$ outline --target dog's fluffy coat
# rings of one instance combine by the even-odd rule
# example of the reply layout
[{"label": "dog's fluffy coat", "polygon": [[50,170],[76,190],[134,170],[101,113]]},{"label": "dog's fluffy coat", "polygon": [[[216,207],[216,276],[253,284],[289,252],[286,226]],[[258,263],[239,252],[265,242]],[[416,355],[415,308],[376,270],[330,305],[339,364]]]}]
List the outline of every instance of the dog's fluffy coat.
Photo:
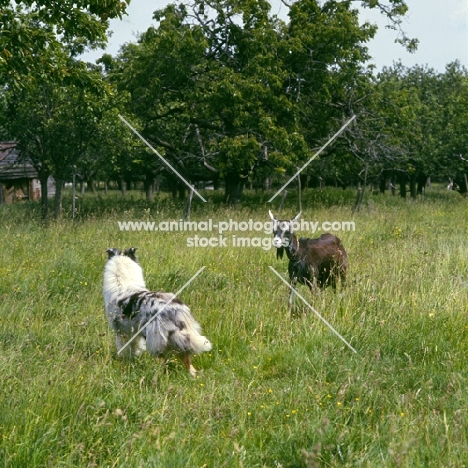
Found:
[{"label": "dog's fluffy coat", "polygon": [[[212,345],[208,339],[201,335],[201,327],[191,314],[190,309],[172,293],[152,292],[146,288],[142,267],[138,264],[135,254],[136,248],[127,249],[122,253],[119,249],[107,248],[108,259],[104,271],[103,294],[107,315],[110,326],[116,333],[116,344],[119,351],[141,329],[137,337],[121,352],[127,356],[137,356],[146,350],[154,356],[165,357],[170,351],[174,351],[181,357],[191,376],[195,376],[196,371],[191,363],[191,355],[211,350]],[[145,329],[141,330],[150,320],[149,324]]]}]

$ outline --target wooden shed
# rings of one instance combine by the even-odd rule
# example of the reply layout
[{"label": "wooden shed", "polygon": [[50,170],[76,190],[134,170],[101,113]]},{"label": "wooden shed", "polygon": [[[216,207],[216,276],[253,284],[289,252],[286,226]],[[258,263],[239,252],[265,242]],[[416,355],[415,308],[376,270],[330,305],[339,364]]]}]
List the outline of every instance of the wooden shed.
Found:
[{"label": "wooden shed", "polygon": [[[41,184],[38,178],[37,172],[31,162],[25,158],[21,158],[16,142],[11,141],[0,142],[0,204],[4,203],[7,204],[23,200],[29,200],[33,201],[41,198]],[[49,178],[48,185],[48,192],[49,196],[54,195],[55,191],[55,186],[53,178]]]}]

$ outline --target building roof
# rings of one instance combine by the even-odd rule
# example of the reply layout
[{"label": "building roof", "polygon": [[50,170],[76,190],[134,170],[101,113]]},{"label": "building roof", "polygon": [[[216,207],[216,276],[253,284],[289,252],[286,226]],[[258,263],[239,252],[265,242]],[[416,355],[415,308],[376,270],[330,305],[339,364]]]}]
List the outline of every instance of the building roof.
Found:
[{"label": "building roof", "polygon": [[7,141],[5,142],[0,142],[0,181],[19,179],[23,179],[25,178],[30,179],[38,177],[37,172],[34,168],[30,160],[25,158],[21,158],[19,150],[17,148],[17,143],[13,141]]}]

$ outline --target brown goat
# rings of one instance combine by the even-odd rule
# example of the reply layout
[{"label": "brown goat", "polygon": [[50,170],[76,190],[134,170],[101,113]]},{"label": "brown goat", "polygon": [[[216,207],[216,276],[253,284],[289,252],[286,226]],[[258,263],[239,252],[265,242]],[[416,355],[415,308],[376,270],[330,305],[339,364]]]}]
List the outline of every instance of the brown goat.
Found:
[{"label": "brown goat", "polygon": [[[270,216],[273,222],[273,244],[277,249],[277,258],[282,258],[285,250],[289,260],[288,269],[291,286],[295,287],[296,282],[307,285],[312,290],[316,287],[325,288],[330,284],[335,291],[338,277],[344,285],[346,277],[347,254],[339,238],[329,233],[323,234],[318,239],[304,238],[297,238],[293,231],[294,223],[300,218],[301,212],[293,220],[277,220],[270,210]],[[293,288],[288,302],[292,305],[294,294]]]}]

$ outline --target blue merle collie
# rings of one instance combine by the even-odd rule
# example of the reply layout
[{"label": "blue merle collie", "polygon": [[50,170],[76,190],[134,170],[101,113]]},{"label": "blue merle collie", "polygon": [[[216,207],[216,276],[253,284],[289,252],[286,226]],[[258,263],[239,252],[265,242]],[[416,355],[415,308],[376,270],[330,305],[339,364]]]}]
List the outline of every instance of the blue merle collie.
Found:
[{"label": "blue merle collie", "polygon": [[190,309],[173,294],[161,292],[151,292],[146,287],[142,269],[137,260],[135,254],[136,248],[126,249],[123,253],[118,249],[110,248],[106,250],[108,258],[104,271],[103,293],[109,325],[116,332],[116,343],[119,353],[128,357],[138,356],[146,350],[152,355],[164,358],[172,351],[178,354],[191,376],[195,377],[196,371],[191,362],[192,355],[211,350],[212,345],[208,339],[201,335],[201,327],[191,314]]}]

